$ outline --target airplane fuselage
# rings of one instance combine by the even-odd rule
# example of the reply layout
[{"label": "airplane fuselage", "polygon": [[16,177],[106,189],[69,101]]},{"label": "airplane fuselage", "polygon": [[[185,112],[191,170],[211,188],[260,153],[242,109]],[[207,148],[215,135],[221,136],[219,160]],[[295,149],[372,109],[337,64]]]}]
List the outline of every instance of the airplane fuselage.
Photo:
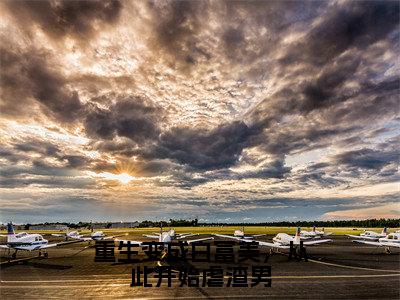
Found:
[{"label": "airplane fuselage", "polygon": [[20,250],[26,250],[30,251],[39,249],[48,244],[48,240],[44,239],[40,234],[34,234],[20,233],[7,239],[7,245],[12,248]]}]

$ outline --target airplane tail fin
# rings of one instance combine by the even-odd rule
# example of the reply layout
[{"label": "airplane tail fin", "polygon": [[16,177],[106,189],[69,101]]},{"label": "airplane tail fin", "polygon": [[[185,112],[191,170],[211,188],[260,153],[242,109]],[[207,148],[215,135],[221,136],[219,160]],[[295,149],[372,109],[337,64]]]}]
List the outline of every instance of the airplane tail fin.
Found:
[{"label": "airplane tail fin", "polygon": [[316,226],[313,226],[313,232],[316,232]]},{"label": "airplane tail fin", "polygon": [[15,232],[13,227],[12,222],[9,222],[7,225],[7,242],[8,242],[12,241],[15,237]]},{"label": "airplane tail fin", "polygon": [[384,227],[382,231],[382,234],[388,234],[388,228],[386,227]]},{"label": "airplane tail fin", "polygon": [[301,228],[299,227],[297,227],[296,232],[294,239],[294,244],[300,244],[300,236]]}]

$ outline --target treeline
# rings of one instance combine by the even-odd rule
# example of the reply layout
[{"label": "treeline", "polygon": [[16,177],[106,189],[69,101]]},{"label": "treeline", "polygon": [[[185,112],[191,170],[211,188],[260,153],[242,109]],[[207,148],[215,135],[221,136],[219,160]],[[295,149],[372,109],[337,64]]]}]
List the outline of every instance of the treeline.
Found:
[{"label": "treeline", "polygon": [[259,226],[292,227],[310,227],[314,226],[321,227],[377,227],[383,227],[396,228],[400,227],[400,219],[369,219],[367,220],[344,220],[322,221],[297,221],[293,222],[287,221],[275,222],[253,223],[200,223],[199,226],[224,226],[228,225],[233,226]]},{"label": "treeline", "polygon": [[160,226],[167,227],[195,227],[199,225],[198,220],[196,219],[192,220],[176,219],[178,220],[172,219],[170,219],[169,222],[165,221],[150,221],[146,220],[139,223],[139,227],[162,227]]},{"label": "treeline", "polygon": [[[175,219],[171,219],[168,221],[152,221],[146,220],[139,223],[139,227],[186,227],[209,226],[255,226],[288,227],[313,227],[311,226],[324,227],[383,227],[396,228],[400,227],[400,219],[379,219],[357,220],[346,220],[324,221],[298,221],[292,222],[288,221],[274,222],[250,223],[199,223],[197,218],[193,220]],[[46,222],[39,225],[55,225],[53,224],[65,225],[71,228],[86,228],[90,229],[92,226],[92,222],[82,222],[74,223],[62,222],[50,223]],[[105,228],[110,228],[112,224],[105,222]],[[32,224],[26,224],[24,229],[28,229]]]}]

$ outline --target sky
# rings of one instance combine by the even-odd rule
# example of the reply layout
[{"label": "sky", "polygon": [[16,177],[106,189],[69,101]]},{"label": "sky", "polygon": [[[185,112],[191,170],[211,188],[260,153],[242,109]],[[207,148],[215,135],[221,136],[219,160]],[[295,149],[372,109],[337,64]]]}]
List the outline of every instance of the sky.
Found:
[{"label": "sky", "polygon": [[399,189],[400,126],[399,107],[399,1],[70,1],[0,1],[1,90],[0,117],[0,221],[16,222],[158,220],[198,218],[202,222],[255,222],[381,218],[400,218]]}]

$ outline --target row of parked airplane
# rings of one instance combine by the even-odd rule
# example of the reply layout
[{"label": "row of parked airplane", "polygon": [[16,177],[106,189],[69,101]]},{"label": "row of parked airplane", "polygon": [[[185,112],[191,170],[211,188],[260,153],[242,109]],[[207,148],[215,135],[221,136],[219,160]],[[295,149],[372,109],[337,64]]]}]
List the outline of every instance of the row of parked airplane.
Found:
[{"label": "row of parked airplane", "polygon": [[[76,231],[63,234],[53,234],[53,236],[61,237],[65,237],[66,241],[64,242],[48,244],[50,243],[39,234],[30,234],[23,232],[16,234],[11,223],[7,223],[7,241],[5,245],[0,245],[0,249],[16,250],[11,257],[15,259],[18,250],[24,250],[31,251],[38,250],[40,256],[43,249],[46,258],[47,256],[47,249],[53,247],[57,247],[73,243],[87,241],[113,239],[117,242],[127,243],[129,242],[135,244],[142,245],[143,241],[126,240],[118,239],[117,236],[106,236],[102,231],[95,232],[88,236],[83,235]],[[303,242],[303,246],[308,246],[331,242],[331,239],[321,239],[321,237],[327,236],[332,234],[324,231],[316,231],[315,226],[311,232],[302,231],[298,227],[294,236],[284,233],[279,233],[269,242],[257,240],[257,238],[264,235],[246,235],[243,230],[235,230],[234,235],[213,234],[217,237],[247,242],[255,241],[261,246],[265,246],[274,249],[289,249],[291,241],[295,246]],[[347,236],[354,238],[353,242],[382,247],[388,250],[392,247],[400,248],[400,231],[393,233],[388,233],[386,227],[380,234],[372,231],[366,231],[358,236],[352,235]],[[164,244],[170,243],[174,241],[200,235],[190,233],[178,234],[172,229],[168,231],[163,231],[161,227],[160,233],[148,234],[142,235],[145,237],[155,239]],[[184,240],[189,244],[195,242],[211,240],[215,237],[207,237],[205,238],[199,238]]]},{"label": "row of parked airplane", "polygon": [[386,227],[381,231],[383,232],[379,233],[372,231],[366,231],[358,236],[352,235],[346,235],[352,238],[353,238],[357,239],[352,242],[363,244],[375,246],[381,246],[385,247],[390,253],[390,247],[394,247],[399,248],[400,246],[400,230],[398,230],[394,233],[389,233],[387,228]]}]

